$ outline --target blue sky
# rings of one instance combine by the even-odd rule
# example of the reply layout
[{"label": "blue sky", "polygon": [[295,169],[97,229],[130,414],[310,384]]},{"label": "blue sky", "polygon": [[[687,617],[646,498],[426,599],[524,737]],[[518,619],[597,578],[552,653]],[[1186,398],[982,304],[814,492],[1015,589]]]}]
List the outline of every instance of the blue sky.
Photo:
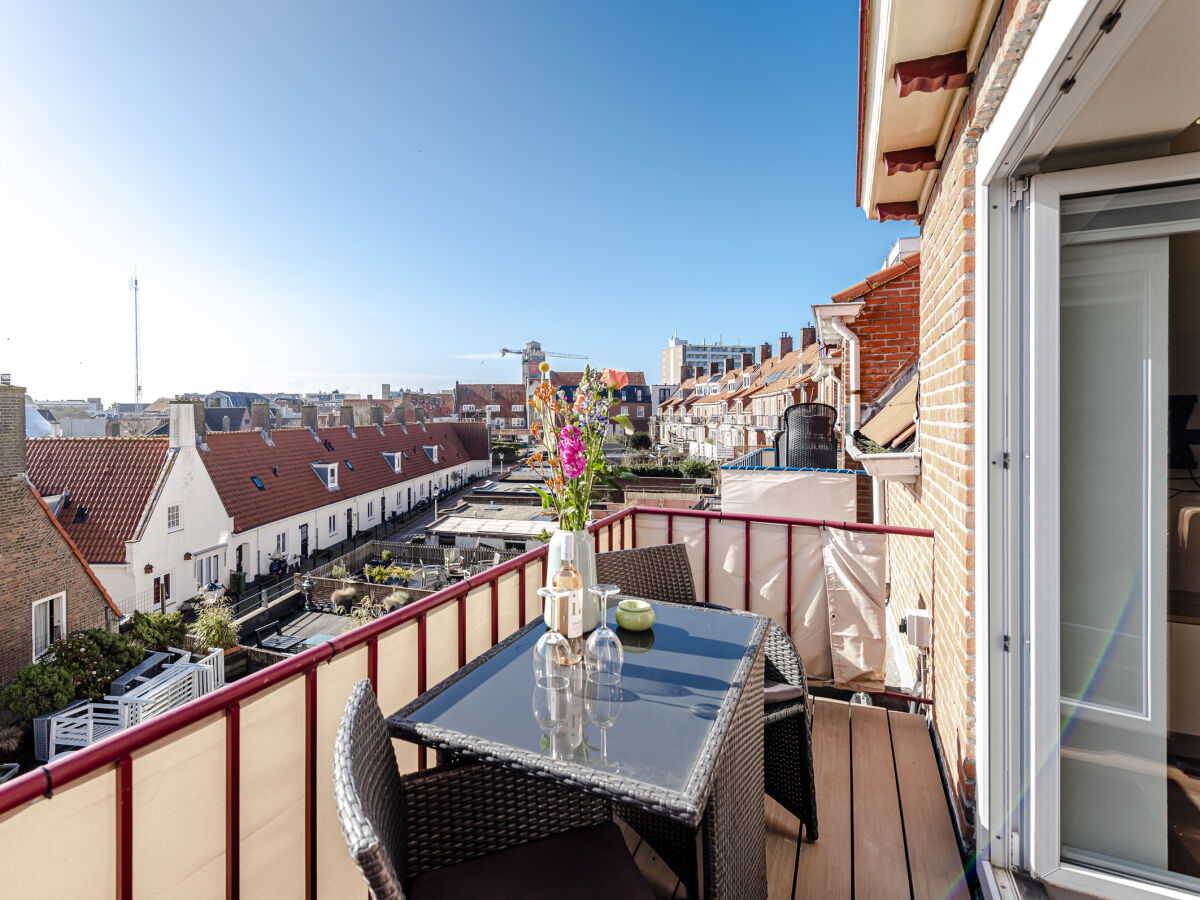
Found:
[{"label": "blue sky", "polygon": [[516,381],[518,363],[484,356],[537,338],[547,349],[588,354],[592,363],[657,372],[660,349],[675,330],[690,340],[725,338],[756,344],[805,325],[812,305],[878,268],[894,239],[915,229],[869,222],[854,205],[857,4],[508,0],[301,4],[292,2],[14,2],[0,2],[0,262],[0,366],[40,399],[100,395],[106,402],[133,398],[132,297],[126,285],[136,263],[143,290],[143,387],[147,398],[213,388],[376,392],[380,383],[434,389],[462,380]]}]

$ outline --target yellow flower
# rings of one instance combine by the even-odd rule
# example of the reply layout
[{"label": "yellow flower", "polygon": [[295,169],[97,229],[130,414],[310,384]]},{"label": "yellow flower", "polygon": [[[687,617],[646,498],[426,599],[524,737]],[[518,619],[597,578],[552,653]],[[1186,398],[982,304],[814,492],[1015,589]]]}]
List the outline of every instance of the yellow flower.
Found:
[{"label": "yellow flower", "polygon": [[550,372],[550,367],[549,363],[544,360],[538,364],[538,369],[542,374]]}]

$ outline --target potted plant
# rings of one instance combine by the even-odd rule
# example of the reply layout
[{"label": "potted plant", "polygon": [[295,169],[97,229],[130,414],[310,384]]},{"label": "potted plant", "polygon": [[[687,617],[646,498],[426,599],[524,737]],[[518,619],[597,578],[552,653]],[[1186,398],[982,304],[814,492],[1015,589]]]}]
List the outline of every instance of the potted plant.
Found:
[{"label": "potted plant", "polygon": [[[539,367],[543,376],[534,389],[530,402],[538,417],[530,431],[540,448],[526,461],[543,481],[544,489],[535,487],[542,499],[543,508],[552,509],[559,520],[559,530],[550,541],[546,578],[551,579],[560,567],[563,543],[573,541],[575,566],[587,586],[596,581],[593,540],[586,530],[594,491],[597,485],[614,486],[615,472],[606,459],[604,449],[606,433],[611,422],[630,434],[634,431],[628,416],[609,416],[618,392],[628,384],[628,373],[610,369],[595,372],[586,367],[571,403],[567,402],[564,395],[555,391],[549,380],[549,365],[543,362]],[[594,629],[599,621],[599,603],[588,591],[584,596],[583,625],[585,632]]]}]

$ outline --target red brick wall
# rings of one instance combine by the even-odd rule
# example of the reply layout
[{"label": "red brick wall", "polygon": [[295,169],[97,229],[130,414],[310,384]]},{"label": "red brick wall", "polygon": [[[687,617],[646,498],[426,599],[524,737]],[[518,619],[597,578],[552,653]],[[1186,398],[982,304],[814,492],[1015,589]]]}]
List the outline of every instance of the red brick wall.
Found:
[{"label": "red brick wall", "polygon": [[850,326],[860,341],[860,387],[862,400],[867,403],[877,396],[913,358],[918,348],[921,284],[919,267],[863,295],[866,306]]},{"label": "red brick wall", "polygon": [[66,592],[67,631],[110,626],[113,615],[101,592],[67,542],[49,519],[45,509],[33,495],[22,475],[0,478],[0,686],[6,685],[20,668],[32,661],[32,605],[39,600]]}]

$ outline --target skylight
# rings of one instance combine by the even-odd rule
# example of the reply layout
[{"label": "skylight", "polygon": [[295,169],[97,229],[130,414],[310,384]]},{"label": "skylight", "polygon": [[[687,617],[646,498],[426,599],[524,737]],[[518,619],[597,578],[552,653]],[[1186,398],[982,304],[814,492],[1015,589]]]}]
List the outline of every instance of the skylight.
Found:
[{"label": "skylight", "polygon": [[261,491],[265,490],[265,486],[258,476],[251,476],[251,480],[257,489]]},{"label": "skylight", "polygon": [[354,466],[353,465],[349,460],[344,460],[345,464],[348,470],[352,471],[354,470]]}]

